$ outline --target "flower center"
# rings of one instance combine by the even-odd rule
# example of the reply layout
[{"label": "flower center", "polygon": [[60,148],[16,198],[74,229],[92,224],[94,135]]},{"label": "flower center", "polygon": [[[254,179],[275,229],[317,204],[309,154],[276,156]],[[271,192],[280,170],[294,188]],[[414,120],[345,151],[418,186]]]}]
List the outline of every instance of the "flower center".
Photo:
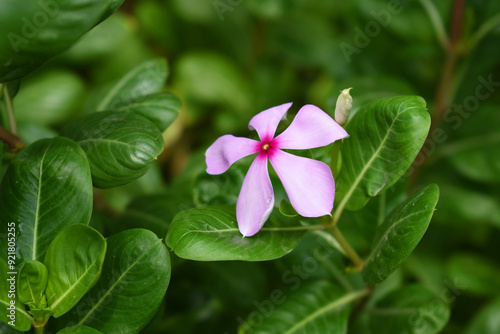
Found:
[{"label": "flower center", "polygon": [[269,149],[270,145],[267,143],[265,143],[264,145],[263,143],[262,150],[267,151]]}]

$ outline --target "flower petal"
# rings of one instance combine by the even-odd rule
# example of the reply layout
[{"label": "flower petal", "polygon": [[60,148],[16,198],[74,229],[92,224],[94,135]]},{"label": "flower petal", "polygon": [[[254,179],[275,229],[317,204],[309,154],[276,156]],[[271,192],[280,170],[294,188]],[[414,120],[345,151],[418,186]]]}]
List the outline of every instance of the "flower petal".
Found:
[{"label": "flower petal", "polygon": [[271,140],[273,138],[279,123],[281,121],[292,104],[293,103],[287,103],[277,106],[273,107],[263,111],[256,115],[250,120],[249,125],[250,130],[256,130],[258,134],[261,141],[267,140]]},{"label": "flower petal", "polygon": [[270,157],[271,163],[282,183],[292,205],[299,214],[305,217],[317,217],[331,214],[333,206],[335,191],[335,185],[330,168],[325,163],[311,159],[297,156],[284,152],[280,150],[276,150]]},{"label": "flower petal", "polygon": [[205,153],[208,174],[220,174],[224,172],[236,161],[248,155],[258,152],[260,148],[260,142],[251,139],[229,135],[225,135],[220,137],[209,147]]},{"label": "flower petal", "polygon": [[245,178],[237,201],[236,212],[239,229],[243,236],[252,236],[257,233],[267,220],[274,206],[274,197],[272,185],[268,174],[267,159],[264,155],[258,155],[252,164]]},{"label": "flower petal", "polygon": [[275,138],[278,148],[291,149],[307,149],[325,146],[339,139],[348,137],[347,132],[327,114],[319,108],[313,105],[306,105],[301,108],[288,128]]}]

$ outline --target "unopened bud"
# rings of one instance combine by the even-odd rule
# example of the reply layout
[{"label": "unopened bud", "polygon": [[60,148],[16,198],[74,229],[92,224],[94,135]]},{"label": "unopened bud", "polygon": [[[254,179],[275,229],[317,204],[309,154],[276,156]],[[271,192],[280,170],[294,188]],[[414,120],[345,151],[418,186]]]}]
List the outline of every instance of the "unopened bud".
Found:
[{"label": "unopened bud", "polygon": [[338,98],[336,103],[335,114],[335,120],[339,125],[343,126],[347,121],[350,111],[352,107],[352,98],[349,93],[349,91],[353,88],[347,88],[342,91]]}]

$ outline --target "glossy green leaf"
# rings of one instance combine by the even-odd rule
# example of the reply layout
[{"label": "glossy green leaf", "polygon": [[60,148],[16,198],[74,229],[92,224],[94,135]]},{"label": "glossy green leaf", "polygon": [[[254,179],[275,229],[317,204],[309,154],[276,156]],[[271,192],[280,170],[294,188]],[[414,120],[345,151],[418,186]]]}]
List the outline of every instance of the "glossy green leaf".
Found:
[{"label": "glossy green leaf", "polygon": [[365,282],[371,285],[376,284],[386,279],[412,252],[417,245],[427,229],[439,198],[439,189],[434,183],[417,192],[390,213],[382,225],[378,228],[377,233],[374,239],[374,246],[370,255],[366,261],[362,274]]},{"label": "glossy green leaf", "polygon": [[193,260],[204,261],[238,260],[251,261],[263,261],[278,258],[288,253],[296,247],[304,234],[305,230],[286,230],[292,226],[293,222],[276,213],[272,214],[264,227],[254,237],[244,238],[239,231],[236,222],[236,212],[234,206],[214,206],[203,208],[196,208],[183,211],[175,217],[169,229],[166,239],[167,245],[180,257]]},{"label": "glossy green leaf", "polygon": [[73,326],[67,327],[57,332],[57,334],[102,334],[102,332],[90,327],[82,325],[77,325]]},{"label": "glossy green leaf", "polygon": [[18,296],[21,302],[25,304],[29,303],[38,308],[44,308],[46,301],[44,297],[44,293],[47,285],[48,277],[47,269],[43,263],[35,260],[27,260],[23,265],[19,272],[18,283]]},{"label": "glossy green leaf", "polygon": [[108,90],[95,110],[100,111],[109,110],[114,111],[125,106],[130,102],[134,103],[141,102],[146,95],[157,93],[162,90],[168,75],[168,67],[165,59],[159,58],[144,62],[134,68],[125,75]]},{"label": "glossy green leaf", "polygon": [[106,241],[102,235],[94,229],[86,225],[76,224],[67,228],[57,235],[51,244],[47,252],[44,263],[48,271],[48,282],[45,294],[47,299],[48,306],[52,309],[52,313],[55,318],[59,317],[70,310],[87,292],[96,282],[100,276],[101,270],[106,252]]},{"label": "glossy green leaf", "polygon": [[19,300],[16,290],[17,274],[14,265],[11,267],[6,264],[1,258],[0,260],[0,271],[2,274],[2,279],[0,279],[0,321],[10,325],[14,328],[20,331],[28,331],[31,327],[31,316],[27,313],[26,308],[23,303]]},{"label": "glossy green leaf", "polygon": [[240,327],[239,334],[260,334],[269,333],[292,334],[324,333],[335,334],[346,334],[351,303],[364,295],[365,291],[356,291],[347,293],[337,286],[326,281],[317,281],[310,283],[306,283],[287,297],[282,292],[280,296],[272,294],[269,300],[264,300],[257,304],[257,310],[251,313],[246,322]]},{"label": "glossy green leaf", "polygon": [[428,290],[422,286],[418,285],[409,285],[393,290],[377,302],[375,306],[367,309],[369,326],[373,333],[379,333],[382,327],[386,333],[432,334],[440,333],[448,321],[450,313],[449,305],[441,300]]},{"label": "glossy green leaf", "polygon": [[496,125],[500,123],[500,116],[497,105],[483,108],[474,114],[462,127],[457,130],[456,140],[443,147],[440,151],[443,154],[448,156],[452,164],[464,175],[478,181],[487,183],[490,182],[500,183],[500,156],[498,153],[500,145],[500,131]]},{"label": "glossy green leaf", "polygon": [[58,69],[45,72],[31,77],[25,81],[13,102],[14,109],[16,114],[16,119],[22,121],[33,121],[41,124],[48,125],[58,124],[72,116],[81,109],[82,100],[85,96],[85,86],[82,79],[76,74],[70,71]]},{"label": "glossy green leaf", "polygon": [[500,333],[500,317],[498,316],[500,313],[500,299],[496,299],[483,308],[474,316],[472,320],[467,327],[464,333],[467,334],[495,334]]},{"label": "glossy green leaf", "polygon": [[60,319],[59,324],[73,323],[90,326],[105,333],[114,333],[127,334],[138,333],[151,319],[160,305],[167,289],[170,277],[170,261],[167,248],[155,234],[145,229],[133,229],[116,234],[108,238],[108,250],[104,264],[101,277],[98,282],[78,304],[66,315]]},{"label": "glossy green leaf", "polygon": [[350,137],[343,140],[341,148],[342,160],[342,169],[336,182],[336,200],[340,201],[339,206],[344,206],[350,210],[357,210],[362,208],[369,200],[394,184],[408,169],[418,153],[426,138],[430,125],[430,117],[425,106],[425,102],[421,97],[413,96],[403,96],[383,99],[372,102],[359,109],[345,127]]},{"label": "glossy green leaf", "polygon": [[75,140],[83,149],[89,161],[93,184],[100,188],[110,188],[128,183],[144,175],[158,155],[162,152],[164,145],[162,134],[155,125],[143,117],[129,112],[100,112],[85,116],[70,123],[63,129],[63,134]]},{"label": "glossy green leaf", "polygon": [[165,92],[166,93],[160,93],[148,95],[143,98],[132,101],[116,108],[117,111],[128,111],[136,113],[148,119],[156,125],[161,131],[165,131],[173,122],[176,118],[181,107],[181,102],[179,98],[173,94]]},{"label": "glossy green leaf", "polygon": [[480,296],[485,296],[500,295],[500,270],[498,267],[498,263],[478,254],[468,253],[458,253],[451,257],[446,267],[447,271],[449,277],[459,282],[464,287],[463,292],[471,295]]},{"label": "glossy green leaf", "polygon": [[51,242],[59,232],[68,226],[79,223],[88,224],[92,209],[92,184],[88,162],[82,149],[74,142],[67,138],[58,137],[50,139],[42,139],[30,145],[20,152],[12,161],[0,187],[0,228],[5,229],[8,222],[16,222],[18,255],[25,260],[35,260],[42,261]]},{"label": "glossy green leaf", "polygon": [[59,1],[28,1],[21,3],[15,0],[5,0],[0,3],[0,22],[2,22],[2,31],[7,32],[0,35],[0,82],[5,82],[20,78],[31,72],[52,56],[68,48],[84,34],[115,11],[123,1],[119,0],[91,0],[83,3],[77,0]]}]

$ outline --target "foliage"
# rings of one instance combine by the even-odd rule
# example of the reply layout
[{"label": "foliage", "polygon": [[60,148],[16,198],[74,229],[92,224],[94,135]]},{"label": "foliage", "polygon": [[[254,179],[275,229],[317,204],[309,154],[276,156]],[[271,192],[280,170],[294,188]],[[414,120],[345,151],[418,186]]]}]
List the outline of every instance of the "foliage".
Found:
[{"label": "foliage", "polygon": [[[0,333],[308,333],[498,333],[500,271],[497,257],[500,220],[500,154],[499,42],[500,4],[494,1],[311,1],[147,0],[27,1],[3,0],[0,4],[0,267]],[[333,118],[339,91],[352,86],[353,105],[345,128],[350,137],[325,147],[309,150],[293,150],[293,154],[329,163],[336,182],[335,204],[331,216],[303,218],[293,209],[275,172],[269,169],[277,203],[268,221],[257,235],[243,238],[238,230],[235,203],[253,157],[241,159],[222,175],[207,175],[203,153],[222,134],[249,137],[248,122],[259,111],[288,102],[295,102],[276,133],[289,126],[301,105],[314,103]]]}]

